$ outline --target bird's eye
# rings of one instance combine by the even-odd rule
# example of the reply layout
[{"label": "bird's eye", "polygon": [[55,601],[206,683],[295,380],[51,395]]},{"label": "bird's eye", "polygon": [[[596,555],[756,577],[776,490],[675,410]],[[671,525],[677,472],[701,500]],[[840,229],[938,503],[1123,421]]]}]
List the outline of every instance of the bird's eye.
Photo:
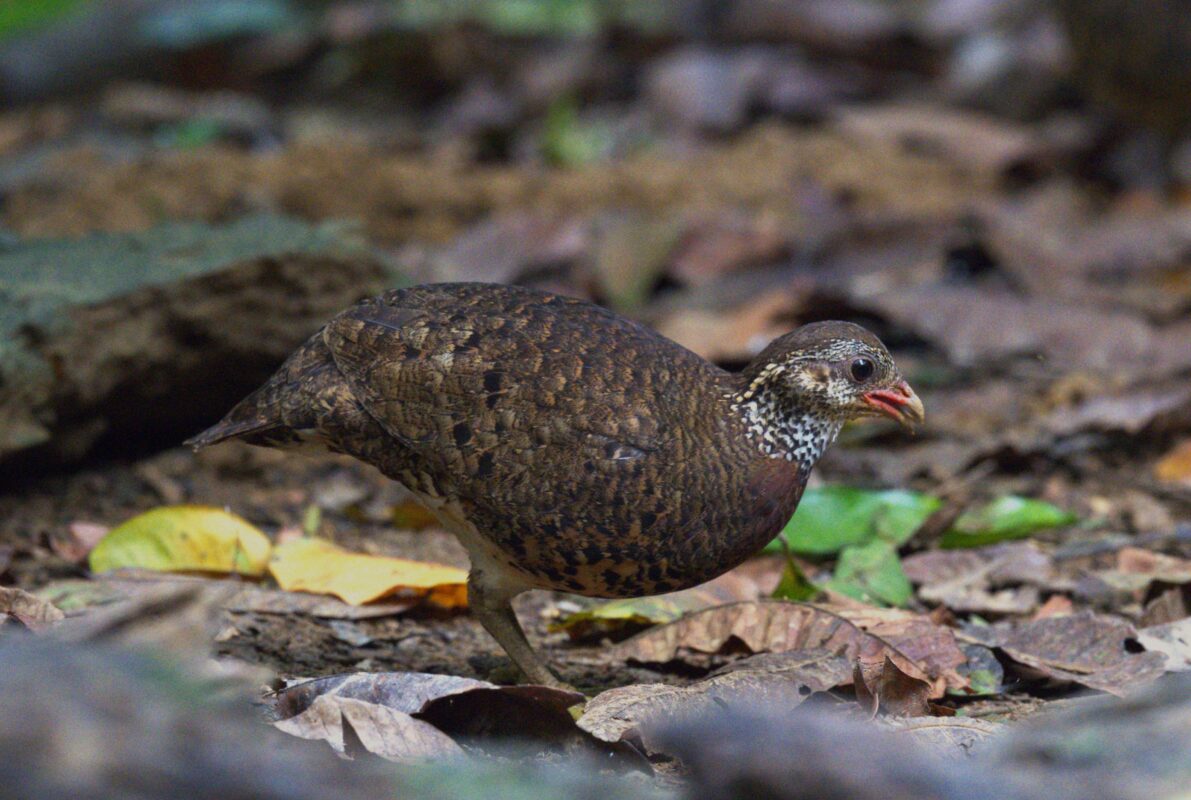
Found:
[{"label": "bird's eye", "polygon": [[853,379],[859,383],[863,383],[873,376],[875,369],[875,365],[870,359],[861,357],[852,361],[850,367],[850,372]]}]

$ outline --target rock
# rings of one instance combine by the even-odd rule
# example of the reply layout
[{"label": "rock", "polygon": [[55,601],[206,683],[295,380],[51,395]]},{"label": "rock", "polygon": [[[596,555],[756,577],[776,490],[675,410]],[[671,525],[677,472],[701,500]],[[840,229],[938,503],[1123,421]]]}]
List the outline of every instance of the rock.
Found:
[{"label": "rock", "polygon": [[0,249],[0,477],[24,468],[70,463],[101,452],[128,452],[174,444],[213,420],[234,401],[265,379],[291,350],[345,305],[399,283],[397,273],[341,230],[274,217],[256,217],[227,225],[169,224],[138,234],[98,235],[75,240],[25,241]]}]

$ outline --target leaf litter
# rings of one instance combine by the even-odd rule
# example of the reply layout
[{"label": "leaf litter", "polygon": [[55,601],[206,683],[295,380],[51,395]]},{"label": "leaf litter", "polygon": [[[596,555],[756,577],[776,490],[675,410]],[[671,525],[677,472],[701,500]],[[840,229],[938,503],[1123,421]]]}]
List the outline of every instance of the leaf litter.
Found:
[{"label": "leaf litter", "polygon": [[[658,58],[587,47],[564,70],[519,66],[584,99],[527,100],[461,71],[437,99],[451,122],[434,131],[432,152],[391,144],[425,132],[359,133],[365,147],[313,143],[294,133],[312,123],[288,108],[231,127],[241,136],[269,126],[267,152],[224,146],[162,152],[167,135],[211,135],[182,112],[213,105],[210,94],[147,87],[104,95],[135,107],[107,117],[132,146],[115,164],[97,152],[61,152],[36,180],[8,175],[4,220],[18,234],[57,235],[145,227],[175,216],[224,220],[251,204],[315,219],[352,218],[420,277],[523,281],[620,304],[720,364],[736,368],[770,337],[811,319],[851,316],[878,330],[927,402],[932,424],[910,445],[877,426],[849,429],[819,471],[845,502],[787,532],[794,553],[782,592],[817,599],[861,633],[811,635],[822,624],[798,620],[799,635],[763,631],[766,614],[733,620],[732,601],[764,606],[771,584],[580,608],[556,597],[533,597],[518,609],[559,666],[602,687],[627,681],[622,692],[626,719],[655,753],[681,753],[709,792],[743,775],[781,793],[838,779],[855,796],[946,796],[961,784],[968,796],[1033,796],[1010,779],[1029,774],[1053,797],[1165,796],[1181,792],[1186,686],[1158,673],[1185,669],[1188,618],[1186,444],[1190,428],[1186,190],[1118,189],[1120,166],[1105,187],[1083,182],[1120,158],[1115,144],[1071,106],[1071,85],[1048,58],[1062,48],[1054,19],[1000,20],[1005,3],[931,2],[907,16],[891,5],[860,0],[839,4],[729,3],[715,49],[641,35]],[[365,669],[394,652],[410,652],[413,668],[497,676],[501,665],[474,622],[422,601],[440,590],[461,610],[459,580],[438,584],[431,562],[462,564],[424,513],[383,498],[372,481],[330,460],[309,469],[243,453],[170,465],[169,456],[72,475],[61,498],[38,486],[4,506],[13,541],[0,543],[0,576],[36,594],[6,597],[44,632],[89,641],[223,642],[230,612],[256,660],[275,647],[289,675],[331,668],[331,654],[296,635],[307,626],[331,627]],[[193,501],[228,503],[259,528],[330,536],[354,568],[376,553],[410,558],[405,578],[360,586],[304,577],[333,595],[275,590],[251,545],[225,537],[197,557],[160,538],[165,526],[90,550],[102,528],[153,506]],[[981,720],[899,713],[985,713],[984,697],[1019,708],[1061,706],[1082,687],[1142,693],[1030,733],[978,768],[939,773],[915,753],[863,738],[876,727],[979,733]],[[428,722],[398,709],[317,698],[342,751],[416,760],[451,749]],[[684,132],[622,155],[600,98],[606,76],[583,74],[589,61],[639,79],[644,106]],[[84,116],[57,105],[0,119],[6,154],[60,144]],[[836,738],[808,713],[847,686],[877,721]],[[193,590],[129,577],[128,567],[232,576],[232,593],[211,604]],[[955,480],[975,483],[973,502],[945,529],[921,537],[924,510]],[[451,140],[467,98],[499,105],[500,130],[477,142]],[[965,103],[902,100],[886,86],[885,62],[914,62],[905,74]],[[729,715],[709,694],[742,713],[751,694],[800,714],[786,727],[762,720],[714,728]],[[636,716],[663,723],[654,697],[692,711],[685,749],[671,747]],[[145,124],[144,100],[169,106],[169,131],[142,155],[130,126]],[[625,649],[685,627],[667,662],[625,663]],[[911,496],[907,515],[889,506],[869,515],[869,499],[893,486]],[[546,142],[535,142],[530,109],[551,108]],[[934,740],[931,750],[954,754],[984,746]],[[521,163],[523,152],[566,162],[559,169]],[[457,658],[424,646],[434,630]],[[173,639],[166,623],[173,616],[193,633]],[[799,514],[814,512],[818,487],[810,488]],[[1088,737],[1120,722],[1128,735]],[[98,576],[78,581],[88,554]],[[259,632],[278,629],[288,650]],[[1128,773],[1144,788],[1113,783]],[[1063,96],[1061,110],[1038,97]],[[392,525],[423,533],[396,537]],[[252,354],[270,364],[282,353]]]}]

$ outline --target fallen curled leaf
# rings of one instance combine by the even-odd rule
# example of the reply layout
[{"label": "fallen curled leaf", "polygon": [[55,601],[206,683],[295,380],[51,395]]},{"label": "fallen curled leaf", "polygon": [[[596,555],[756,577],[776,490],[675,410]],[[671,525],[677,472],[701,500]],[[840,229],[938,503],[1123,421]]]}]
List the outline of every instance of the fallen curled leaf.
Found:
[{"label": "fallen curled leaf", "polygon": [[734,645],[752,653],[778,653],[797,650],[820,649],[845,656],[853,663],[867,647],[880,647],[904,672],[931,685],[931,697],[941,697],[948,688],[961,689],[968,683],[955,669],[966,660],[951,630],[908,612],[862,606],[821,606],[774,601],[739,602],[696,612],[669,624],[653,628],[615,646],[617,656],[647,663],[663,663],[678,657],[683,650],[714,654]]},{"label": "fallen curled leaf", "polygon": [[427,601],[446,608],[466,607],[467,602],[466,571],[439,564],[348,552],[325,540],[309,538],[296,540],[277,546],[268,564],[269,571],[282,589],[333,595],[352,605],[358,605],[382,598],[423,598]]},{"label": "fallen curled leaf", "polygon": [[300,738],[325,741],[336,751],[350,756],[349,747],[354,737],[365,751],[389,760],[402,763],[416,763],[464,754],[462,748],[449,737],[428,723],[386,706],[340,696],[325,695],[317,697],[301,714],[275,722],[274,726],[280,730]]},{"label": "fallen curled leaf", "polygon": [[1052,679],[1076,683],[1112,694],[1122,695],[1129,690],[1153,681],[1164,672],[1165,656],[1156,652],[1130,652],[1126,642],[1136,640],[1137,632],[1127,622],[1088,611],[1083,611],[1067,616],[1038,619],[997,628],[994,633],[995,641],[985,643],[998,647],[1015,662],[1033,669]]},{"label": "fallen curled leaf", "polygon": [[242,518],[218,508],[188,505],[157,508],[137,516],[116,527],[103,537],[90,553],[89,562],[92,571],[98,573],[120,568],[137,568],[163,571],[233,573],[257,576],[263,575],[271,546],[266,536]]},{"label": "fallen curled leaf", "polygon": [[874,717],[880,709],[894,716],[924,716],[929,714],[929,696],[931,688],[928,682],[907,674],[885,653],[878,648],[869,648],[876,657],[861,654],[854,666],[853,684],[858,704]]},{"label": "fallen curled leaf", "polygon": [[[498,750],[512,738],[536,743],[550,750],[585,749],[609,759],[617,766],[641,766],[640,758],[629,746],[602,744],[576,725],[570,709],[585,699],[577,692],[536,685],[503,686],[459,676],[393,672],[343,674],[294,683],[276,693],[273,700],[273,712],[284,721],[304,715],[318,702],[350,700],[387,709],[403,718],[369,710],[369,716],[385,725],[394,725],[418,747],[428,741],[402,717],[429,725],[454,740],[466,739],[470,747],[484,748],[487,742]],[[333,729],[328,738],[334,746],[338,732]],[[359,738],[371,750],[364,735]]]},{"label": "fallen curled leaf", "polygon": [[64,613],[51,603],[19,588],[7,587],[0,587],[0,621],[9,616],[32,631],[43,631],[65,618]]},{"label": "fallen curled leaf", "polygon": [[774,714],[789,713],[815,693],[826,691],[848,681],[850,669],[847,659],[822,649],[755,656],[736,662],[728,668],[689,686],[675,686],[659,684],[635,684],[607,690],[588,702],[578,722],[579,727],[601,740],[609,742],[632,741],[641,745],[646,752],[655,753],[661,751],[651,735],[657,727],[697,721],[709,714],[717,714],[728,708],[763,708]]}]

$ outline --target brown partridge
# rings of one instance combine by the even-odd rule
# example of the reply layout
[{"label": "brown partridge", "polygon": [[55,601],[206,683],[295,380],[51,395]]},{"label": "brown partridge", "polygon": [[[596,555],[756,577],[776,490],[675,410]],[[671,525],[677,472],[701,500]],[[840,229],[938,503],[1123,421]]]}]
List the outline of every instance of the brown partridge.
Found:
[{"label": "brown partridge", "polygon": [[271,447],[318,446],[368,462],[409,489],[460,539],[470,555],[469,597],[474,613],[531,681],[555,685],[558,681],[532,650],[511,609],[511,598],[529,589],[544,588],[606,598],[666,593],[705,582],[736,566],[772,539],[795,511],[812,467],[848,419],[883,414],[907,425],[923,421],[923,407],[878,339],[860,326],[837,321],[807,325],[775,340],[740,374],[728,373],[652,330],[596,305],[522,287],[482,284],[438,284],[395,290],[361,302],[335,317],[298,349],[266,384],[235,406],[221,422],[188,442],[197,448],[233,438]]}]

